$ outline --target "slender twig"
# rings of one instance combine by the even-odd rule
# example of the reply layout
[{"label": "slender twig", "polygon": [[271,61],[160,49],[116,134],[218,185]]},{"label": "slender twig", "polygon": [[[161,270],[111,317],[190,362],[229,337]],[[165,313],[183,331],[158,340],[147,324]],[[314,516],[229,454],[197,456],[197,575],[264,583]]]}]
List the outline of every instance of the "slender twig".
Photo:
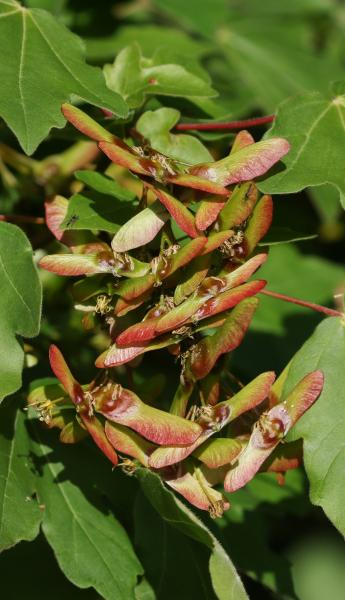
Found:
[{"label": "slender twig", "polygon": [[206,131],[219,130],[225,130],[242,129],[246,127],[250,127],[262,125],[273,122],[275,115],[269,115],[267,116],[243,120],[234,121],[221,123],[217,122],[203,123],[179,123],[176,127],[176,129],[181,130],[202,130]]},{"label": "slender twig", "polygon": [[21,215],[6,215],[0,214],[0,221],[3,221],[15,223],[28,223],[37,224],[41,225],[46,223],[44,217],[37,217]]},{"label": "slender twig", "polygon": [[324,306],[298,299],[298,298],[288,296],[280,293],[274,292],[267,290],[263,290],[259,293],[288,302],[305,307],[309,308],[315,311],[331,316],[344,317],[344,313],[337,310],[328,308]]}]

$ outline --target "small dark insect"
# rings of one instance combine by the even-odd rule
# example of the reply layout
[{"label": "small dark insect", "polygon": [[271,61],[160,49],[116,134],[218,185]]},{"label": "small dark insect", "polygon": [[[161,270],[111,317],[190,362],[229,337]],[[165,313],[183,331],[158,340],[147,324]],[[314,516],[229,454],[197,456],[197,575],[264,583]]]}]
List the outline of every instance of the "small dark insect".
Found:
[{"label": "small dark insect", "polygon": [[75,214],[73,214],[68,220],[66,223],[66,228],[71,227],[72,227],[79,218],[80,217]]}]

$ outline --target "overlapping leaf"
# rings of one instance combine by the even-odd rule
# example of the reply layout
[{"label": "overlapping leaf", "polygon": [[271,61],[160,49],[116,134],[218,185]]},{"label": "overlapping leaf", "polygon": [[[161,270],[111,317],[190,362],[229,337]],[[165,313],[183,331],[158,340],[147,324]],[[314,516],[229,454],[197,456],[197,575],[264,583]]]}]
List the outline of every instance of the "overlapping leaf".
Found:
[{"label": "overlapping leaf", "polygon": [[345,150],[345,97],[342,93],[330,95],[315,92],[295,97],[288,100],[279,107],[276,121],[266,137],[281,135],[287,138],[291,145],[291,151],[282,161],[285,168],[274,174],[267,176],[259,186],[262,191],[277,194],[297,192],[309,186],[319,186],[327,183],[332,185],[338,190],[341,203],[345,208],[345,188],[343,174],[342,156]]},{"label": "overlapping leaf", "polygon": [[345,338],[344,322],[342,318],[330,317],[322,322],[294,358],[289,370],[283,393],[285,398],[297,381],[314,368],[322,369],[325,379],[325,384],[323,392],[320,398],[313,408],[303,417],[290,434],[289,439],[303,438],[304,450],[304,461],[310,484],[310,496],[313,503],[322,507],[330,519],[343,535],[345,534],[345,525],[343,507],[343,495],[342,476],[345,458],[343,432],[345,415],[344,410],[344,394],[345,384],[344,380]]},{"label": "overlapping leaf", "polygon": [[36,268],[34,264],[32,251],[29,241],[19,228],[10,224],[0,222],[0,277],[2,284],[0,299],[0,400],[20,387],[21,383],[21,372],[23,367],[24,355],[21,345],[17,338],[17,334],[29,338],[37,335],[39,331],[41,308],[41,287]]},{"label": "overlapping leaf", "polygon": [[49,13],[38,9],[29,10],[14,0],[1,0],[0,5],[0,37],[1,79],[6,82],[0,101],[0,113],[18,138],[24,150],[30,155],[41,141],[45,138],[52,127],[63,127],[64,120],[60,110],[61,104],[69,99],[72,94],[78,95],[85,101],[100,107],[105,107],[122,117],[126,116],[127,112],[126,104],[120,96],[107,88],[101,71],[86,64],[83,57],[84,48],[81,40],[70,32]]}]

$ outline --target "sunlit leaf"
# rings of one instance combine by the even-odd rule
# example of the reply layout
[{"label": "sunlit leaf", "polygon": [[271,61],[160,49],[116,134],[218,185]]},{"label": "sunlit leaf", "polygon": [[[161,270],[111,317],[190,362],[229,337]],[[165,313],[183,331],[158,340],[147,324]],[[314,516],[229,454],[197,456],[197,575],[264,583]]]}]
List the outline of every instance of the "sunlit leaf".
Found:
[{"label": "sunlit leaf", "polygon": [[78,95],[85,101],[100,107],[105,107],[123,117],[127,115],[127,108],[122,98],[107,88],[101,70],[88,66],[84,61],[84,48],[80,39],[69,31],[48,12],[36,9],[29,10],[13,0],[8,0],[0,2],[0,48],[2,79],[7,82],[0,101],[0,112],[19,140],[26,153],[31,154],[46,136],[52,127],[63,127],[64,119],[60,109],[62,103],[67,101],[72,94]]}]

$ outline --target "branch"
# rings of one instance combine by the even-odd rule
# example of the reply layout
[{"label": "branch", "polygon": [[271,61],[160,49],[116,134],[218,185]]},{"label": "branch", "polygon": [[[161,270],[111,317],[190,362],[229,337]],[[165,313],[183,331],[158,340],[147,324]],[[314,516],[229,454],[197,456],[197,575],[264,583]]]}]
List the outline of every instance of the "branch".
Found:
[{"label": "branch", "polygon": [[246,127],[250,127],[257,126],[273,122],[275,118],[275,115],[269,115],[267,116],[243,120],[234,121],[222,123],[213,122],[209,123],[181,123],[176,126],[176,129],[181,130],[197,130],[201,131],[203,130],[207,131],[218,130],[227,130],[242,129]]},{"label": "branch", "polygon": [[0,221],[3,221],[15,223],[29,223],[42,225],[46,223],[44,217],[36,217],[21,215],[6,215],[0,214]]},{"label": "branch", "polygon": [[305,307],[309,308],[315,311],[331,316],[344,317],[344,313],[337,310],[328,308],[321,305],[298,299],[299,298],[291,297],[286,295],[271,291],[267,290],[263,290],[259,293],[288,302]]}]

